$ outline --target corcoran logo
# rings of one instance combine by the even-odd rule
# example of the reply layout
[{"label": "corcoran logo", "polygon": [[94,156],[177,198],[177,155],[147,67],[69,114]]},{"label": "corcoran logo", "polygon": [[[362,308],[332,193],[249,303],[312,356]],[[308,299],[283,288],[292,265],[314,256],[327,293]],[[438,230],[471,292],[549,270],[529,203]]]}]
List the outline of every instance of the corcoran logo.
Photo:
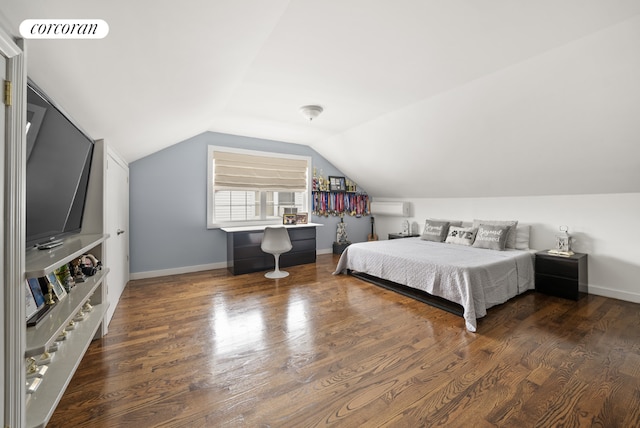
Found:
[{"label": "corcoran logo", "polygon": [[101,39],[107,36],[109,30],[109,26],[104,20],[98,19],[26,19],[20,25],[19,30],[22,37],[29,39]]}]

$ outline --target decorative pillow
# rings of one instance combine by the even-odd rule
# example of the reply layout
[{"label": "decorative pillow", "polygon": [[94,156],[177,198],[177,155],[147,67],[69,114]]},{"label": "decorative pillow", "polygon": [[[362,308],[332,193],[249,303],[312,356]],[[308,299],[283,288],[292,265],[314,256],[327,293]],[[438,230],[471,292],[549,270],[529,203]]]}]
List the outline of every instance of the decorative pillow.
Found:
[{"label": "decorative pillow", "polygon": [[483,248],[503,251],[505,248],[506,242],[510,227],[510,226],[491,225],[481,224],[478,229],[475,240],[472,246],[478,248]]},{"label": "decorative pillow", "polygon": [[486,220],[482,220],[474,219],[473,223],[473,227],[477,228],[482,224],[487,225],[491,225],[508,226],[510,227],[506,243],[506,248],[516,248],[516,228],[519,221],[504,221]]},{"label": "decorative pillow", "polygon": [[472,245],[476,237],[477,229],[472,227],[466,228],[458,227],[451,225],[448,232],[445,242],[455,244],[470,246]]},{"label": "decorative pillow", "polygon": [[519,224],[516,228],[516,243],[515,248],[521,250],[529,250],[530,235],[530,231],[531,225],[525,225]]},{"label": "decorative pillow", "polygon": [[424,230],[421,239],[430,241],[441,242],[445,239],[449,226],[449,222],[445,221],[426,220]]}]

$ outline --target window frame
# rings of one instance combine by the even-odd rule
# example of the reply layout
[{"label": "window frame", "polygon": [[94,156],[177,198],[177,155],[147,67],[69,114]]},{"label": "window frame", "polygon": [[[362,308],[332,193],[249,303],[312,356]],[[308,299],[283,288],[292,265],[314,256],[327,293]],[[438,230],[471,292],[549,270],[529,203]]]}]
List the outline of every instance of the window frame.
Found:
[{"label": "window frame", "polygon": [[[257,226],[274,224],[273,218],[269,219],[265,219],[238,221],[215,221],[214,216],[214,175],[213,170],[214,164],[214,160],[213,156],[215,151],[219,151],[261,156],[265,156],[283,158],[303,160],[307,161],[307,179],[305,203],[307,212],[309,212],[311,205],[312,157],[292,154],[245,149],[222,146],[208,145],[207,156],[207,229],[216,229],[224,227],[247,226]],[[259,190],[261,203],[265,197],[267,190]]]}]

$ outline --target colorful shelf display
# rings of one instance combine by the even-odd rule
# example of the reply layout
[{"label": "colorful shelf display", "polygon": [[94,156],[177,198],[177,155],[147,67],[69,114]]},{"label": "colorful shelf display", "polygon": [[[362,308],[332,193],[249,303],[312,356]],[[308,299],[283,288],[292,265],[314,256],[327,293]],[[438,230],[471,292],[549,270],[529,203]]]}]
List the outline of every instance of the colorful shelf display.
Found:
[{"label": "colorful shelf display", "polygon": [[370,209],[369,198],[367,194],[363,193],[329,192],[321,191],[312,191],[313,214],[319,216],[338,216],[347,215],[359,217],[369,215]]},{"label": "colorful shelf display", "polygon": [[[322,173],[318,176],[314,168],[312,188],[312,211],[315,216],[341,216],[348,215],[358,217],[370,215],[370,204],[368,195],[364,192],[358,192],[356,183],[343,177],[335,177],[325,178]],[[336,180],[344,185],[345,191],[335,191],[331,190],[334,186]]]}]

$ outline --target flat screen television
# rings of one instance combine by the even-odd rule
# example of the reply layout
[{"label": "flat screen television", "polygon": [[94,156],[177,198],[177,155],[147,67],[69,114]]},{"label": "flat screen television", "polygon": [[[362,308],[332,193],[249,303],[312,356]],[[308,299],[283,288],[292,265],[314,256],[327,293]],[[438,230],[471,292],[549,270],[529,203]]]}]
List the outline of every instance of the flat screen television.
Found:
[{"label": "flat screen television", "polygon": [[26,241],[27,247],[39,246],[43,248],[50,248],[61,243],[64,237],[81,230],[94,147],[94,141],[84,132],[32,81],[28,79],[27,91],[26,174]]}]

